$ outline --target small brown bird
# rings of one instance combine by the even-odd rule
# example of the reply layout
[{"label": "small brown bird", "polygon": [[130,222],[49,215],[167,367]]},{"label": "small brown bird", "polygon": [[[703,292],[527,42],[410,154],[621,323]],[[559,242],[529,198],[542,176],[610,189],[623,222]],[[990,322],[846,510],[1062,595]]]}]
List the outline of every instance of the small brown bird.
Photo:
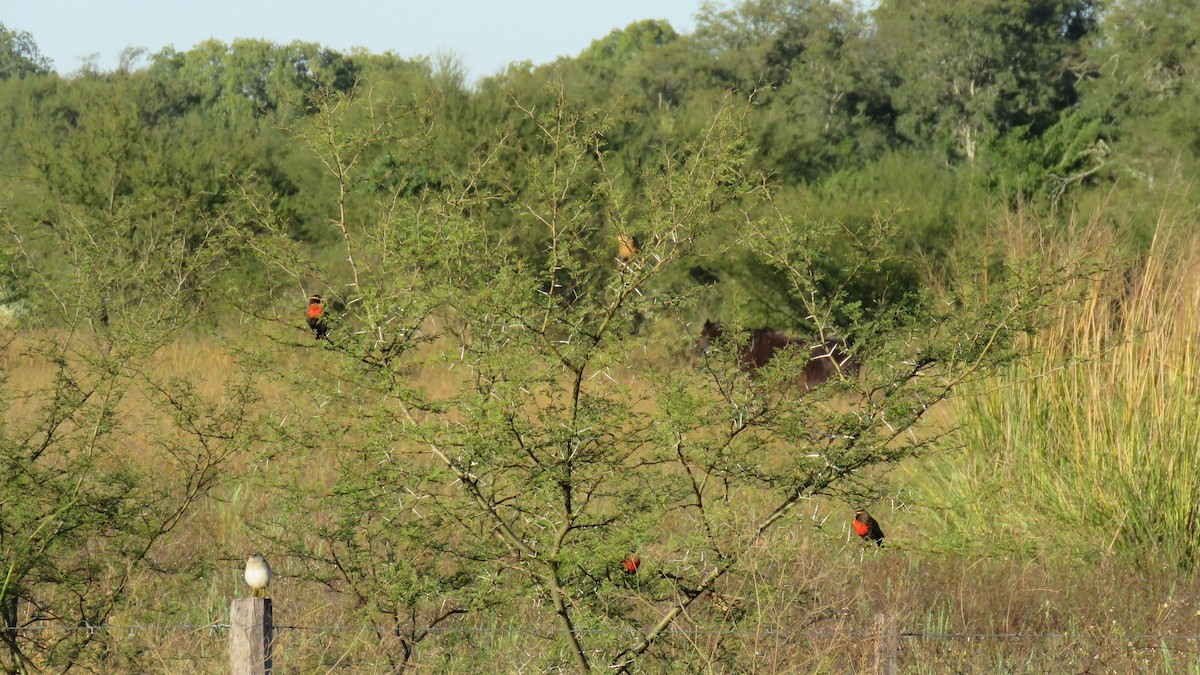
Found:
[{"label": "small brown bird", "polygon": [[636,555],[631,555],[624,558],[623,563],[624,570],[628,574],[636,574],[640,566],[640,558]]},{"label": "small brown bird", "polygon": [[312,294],[309,299],[309,303],[307,313],[307,324],[314,332],[315,339],[321,339],[325,338],[328,332],[328,328],[327,324],[323,318],[324,306],[321,296],[317,294]]},{"label": "small brown bird", "polygon": [[633,257],[639,252],[639,242],[635,236],[625,233],[621,233],[617,235],[618,251],[618,257],[622,264],[628,264]]},{"label": "small brown bird", "polygon": [[855,513],[855,519],[853,523],[854,529],[857,535],[866,540],[873,541],[878,547],[883,545],[884,534],[877,521],[863,509],[858,509]]},{"label": "small brown bird", "polygon": [[253,597],[266,597],[266,589],[273,577],[272,571],[266,560],[260,553],[254,552],[247,556],[244,574],[244,579],[253,591]]}]

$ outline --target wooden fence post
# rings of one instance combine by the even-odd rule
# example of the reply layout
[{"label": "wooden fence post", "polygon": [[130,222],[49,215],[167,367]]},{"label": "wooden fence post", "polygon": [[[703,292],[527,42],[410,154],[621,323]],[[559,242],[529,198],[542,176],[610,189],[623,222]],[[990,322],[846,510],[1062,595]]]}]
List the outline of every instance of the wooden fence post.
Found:
[{"label": "wooden fence post", "polygon": [[229,641],[231,673],[235,675],[269,675],[272,671],[272,646],[274,635],[271,599],[251,597],[249,598],[236,598],[231,602],[230,617],[230,634]]},{"label": "wooden fence post", "polygon": [[898,672],[897,655],[899,644],[899,637],[895,622],[883,613],[875,614],[875,631],[876,635],[875,646],[875,665],[874,672],[880,675],[894,675]]}]

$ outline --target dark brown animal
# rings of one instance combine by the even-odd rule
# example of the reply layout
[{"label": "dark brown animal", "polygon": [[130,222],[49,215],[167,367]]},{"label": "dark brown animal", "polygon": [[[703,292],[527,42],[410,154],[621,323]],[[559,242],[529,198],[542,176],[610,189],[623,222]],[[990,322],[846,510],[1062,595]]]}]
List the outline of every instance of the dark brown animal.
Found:
[{"label": "dark brown animal", "polygon": [[812,389],[823,384],[840,373],[848,377],[855,375],[858,370],[858,364],[845,349],[845,341],[837,336],[830,336],[822,343],[814,345],[810,348],[810,359],[804,368],[802,377],[805,389]]},{"label": "dark brown animal", "polygon": [[[749,340],[738,351],[738,364],[752,372],[766,365],[778,351],[795,343],[793,339],[781,332],[771,328],[758,328],[749,330]],[[722,322],[706,321],[696,345],[698,357],[703,358],[709,350],[723,335],[725,328]]]},{"label": "dark brown animal", "polygon": [[[800,376],[800,384],[808,391],[823,384],[840,371],[849,376],[857,371],[857,365],[845,349],[845,342],[839,337],[829,337],[824,342],[809,346],[809,358]],[[738,351],[738,364],[752,375],[760,368],[766,365],[781,350],[793,346],[802,347],[804,342],[771,328],[758,328],[749,331],[749,340]],[[724,330],[723,323],[706,320],[696,345],[696,356],[694,364],[705,358],[709,349],[721,336]]]}]

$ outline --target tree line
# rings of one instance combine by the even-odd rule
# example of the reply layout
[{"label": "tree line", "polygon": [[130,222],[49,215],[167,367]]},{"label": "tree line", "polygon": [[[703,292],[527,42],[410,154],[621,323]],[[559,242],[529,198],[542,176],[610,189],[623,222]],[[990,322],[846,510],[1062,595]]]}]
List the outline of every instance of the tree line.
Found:
[{"label": "tree line", "polygon": [[[313,158],[290,142],[284,128],[313,114],[315,92],[370,88],[376,96],[427,102],[422,114],[435,117],[418,155],[385,148],[364,159],[382,190],[402,181],[409,191],[435,189],[506,133],[536,144],[536,130],[522,110],[547,109],[559,95],[598,107],[618,106],[624,117],[605,132],[603,145],[631,191],[643,189],[633,177],[702,132],[712,108],[729,91],[752,103],[748,127],[754,165],[768,175],[785,207],[856,231],[883,205],[894,210],[898,245],[935,262],[964,230],[979,230],[988,216],[976,205],[1027,202],[1054,208],[1103,193],[1115,184],[1134,191],[1188,171],[1197,130],[1188,112],[1195,93],[1189,11],[1164,2],[990,0],[986,2],[884,1],[868,11],[854,2],[764,0],[701,9],[694,32],[681,35],[663,20],[641,20],[596,41],[578,55],[546,64],[516,63],[470,87],[453,58],[403,60],[390,54],[342,53],[309,42],[278,45],[258,40],[202,43],[189,50],[127,51],[115,72],[85,68],[67,78],[54,75],[29,34],[3,28],[3,173],[21,180],[21,190],[11,190],[13,221],[34,231],[61,204],[95,213],[135,210],[149,230],[171,204],[187,204],[194,213],[219,213],[236,181],[251,181],[269,188],[296,240],[319,247],[333,240]],[[749,290],[756,320],[795,325],[800,319],[763,261],[739,257],[695,266],[681,284],[724,279]],[[858,283],[865,303],[890,302],[913,288],[922,271],[898,264]],[[544,256],[544,241],[531,232],[512,230],[524,256]],[[872,297],[868,287],[893,288],[888,298]],[[834,258],[821,272],[836,275],[840,263]],[[513,224],[497,218],[491,226],[507,232]]]}]

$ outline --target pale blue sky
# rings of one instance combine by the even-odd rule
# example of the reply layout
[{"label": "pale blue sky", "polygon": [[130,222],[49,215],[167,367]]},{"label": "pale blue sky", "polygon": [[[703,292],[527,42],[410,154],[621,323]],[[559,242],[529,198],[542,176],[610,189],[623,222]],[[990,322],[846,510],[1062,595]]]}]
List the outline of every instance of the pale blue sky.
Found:
[{"label": "pale blue sky", "polygon": [[297,40],[316,43],[341,51],[360,46],[375,54],[390,51],[404,58],[453,53],[467,70],[470,82],[495,73],[511,62],[526,60],[539,64],[580,53],[593,40],[640,19],[666,19],[679,33],[690,33],[703,0],[404,0],[382,1],[356,0],[291,0],[189,0],[0,0],[0,20],[8,29],[30,32],[43,55],[52,59],[55,70],[64,75],[77,71],[85,59],[92,56],[101,70],[115,69],[121,51],[127,47],[144,47],[152,54],[169,45],[182,52],[211,37],[228,43],[237,38],[259,38],[282,44]]}]

